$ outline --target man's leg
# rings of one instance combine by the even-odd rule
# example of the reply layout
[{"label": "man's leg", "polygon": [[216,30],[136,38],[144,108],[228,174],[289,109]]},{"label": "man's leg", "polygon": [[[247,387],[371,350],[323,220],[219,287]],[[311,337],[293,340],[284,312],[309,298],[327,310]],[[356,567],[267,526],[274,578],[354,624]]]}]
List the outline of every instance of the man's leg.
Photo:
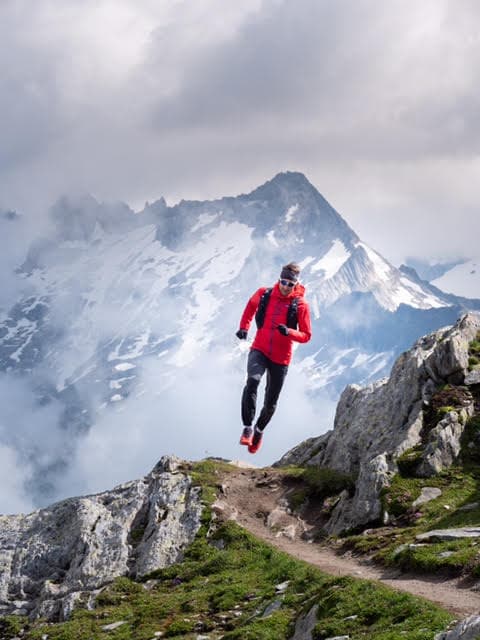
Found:
[{"label": "man's leg", "polygon": [[247,380],[242,395],[241,409],[242,419],[244,426],[251,426],[255,417],[257,394],[258,386],[267,366],[268,360],[260,351],[255,350],[251,350],[248,355],[247,374]]},{"label": "man's leg", "polygon": [[255,428],[262,432],[271,419],[276,409],[278,398],[288,371],[288,365],[280,365],[275,363],[269,362],[267,373],[267,381],[265,393],[264,404]]}]

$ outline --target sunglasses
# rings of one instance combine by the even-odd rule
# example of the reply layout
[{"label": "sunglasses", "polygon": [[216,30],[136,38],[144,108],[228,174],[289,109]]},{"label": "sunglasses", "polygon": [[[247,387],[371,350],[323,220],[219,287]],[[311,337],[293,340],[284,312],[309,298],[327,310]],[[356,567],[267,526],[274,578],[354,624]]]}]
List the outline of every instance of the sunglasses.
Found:
[{"label": "sunglasses", "polygon": [[281,285],[287,287],[292,288],[294,287],[296,283],[288,280],[282,279],[279,280],[279,281]]}]

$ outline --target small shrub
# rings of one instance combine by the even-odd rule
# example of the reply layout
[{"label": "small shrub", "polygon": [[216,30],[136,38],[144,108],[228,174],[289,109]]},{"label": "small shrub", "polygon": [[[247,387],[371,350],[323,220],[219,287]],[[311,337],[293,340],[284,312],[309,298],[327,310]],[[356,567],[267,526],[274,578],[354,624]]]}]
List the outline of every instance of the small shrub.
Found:
[{"label": "small shrub", "polygon": [[445,415],[449,411],[455,411],[460,412],[461,409],[470,405],[473,403],[473,397],[469,389],[465,387],[447,384],[440,388],[432,395],[429,405],[424,411],[424,415],[423,426],[421,436],[424,445],[428,442],[430,432]]},{"label": "small shrub", "polygon": [[469,347],[469,353],[475,355],[480,355],[480,338],[477,334],[477,338],[470,342]]},{"label": "small shrub", "polygon": [[442,406],[437,409],[437,416],[439,420],[443,419],[447,414],[458,409],[451,405],[446,405],[448,406]]},{"label": "small shrub", "polygon": [[25,626],[27,621],[26,618],[17,616],[6,616],[1,618],[0,619],[0,637],[6,639],[4,640],[11,639],[17,637]]},{"label": "small shrub", "polygon": [[346,489],[351,495],[355,488],[355,484],[353,476],[339,472],[333,469],[309,466],[304,470],[303,479],[309,489],[309,496],[319,499],[337,495]]},{"label": "small shrub", "polygon": [[405,490],[404,491],[386,494],[384,500],[384,504],[387,511],[391,516],[398,517],[404,515],[410,510],[412,503],[414,499],[412,495],[409,491]]},{"label": "small shrub", "polygon": [[480,415],[476,415],[469,419],[466,423],[464,431],[461,440],[461,456],[463,461],[476,463],[480,462]]},{"label": "small shrub", "polygon": [[171,637],[179,635],[185,635],[193,632],[195,627],[195,623],[189,619],[176,619],[171,623],[166,631],[165,636],[167,637]]},{"label": "small shrub", "polygon": [[396,461],[400,474],[404,477],[415,477],[416,471],[422,459],[423,447],[419,445],[405,451],[402,455],[398,457]]}]

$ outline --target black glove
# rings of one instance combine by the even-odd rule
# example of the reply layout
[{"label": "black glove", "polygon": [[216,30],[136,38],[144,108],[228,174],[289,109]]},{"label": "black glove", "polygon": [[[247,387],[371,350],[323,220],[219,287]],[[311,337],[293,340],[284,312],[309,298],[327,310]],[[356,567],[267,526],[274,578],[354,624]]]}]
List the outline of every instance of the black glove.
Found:
[{"label": "black glove", "polygon": [[277,326],[278,331],[283,335],[288,337],[289,333],[287,326],[283,324],[281,324]]},{"label": "black glove", "polygon": [[235,336],[241,340],[246,340],[247,338],[248,333],[247,331],[243,329],[239,329],[236,333]]}]

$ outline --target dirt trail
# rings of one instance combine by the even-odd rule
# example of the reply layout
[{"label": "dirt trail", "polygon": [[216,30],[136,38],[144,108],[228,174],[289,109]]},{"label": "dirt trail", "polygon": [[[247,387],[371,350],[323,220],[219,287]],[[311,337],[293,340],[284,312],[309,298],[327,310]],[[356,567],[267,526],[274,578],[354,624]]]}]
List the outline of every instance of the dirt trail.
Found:
[{"label": "dirt trail", "polygon": [[436,603],[460,617],[480,612],[480,592],[474,591],[464,584],[461,579],[446,579],[440,576],[425,576],[411,575],[377,566],[365,559],[359,559],[349,554],[337,555],[333,549],[301,538],[302,534],[309,529],[309,524],[300,518],[289,513],[286,501],[286,495],[289,489],[279,479],[275,471],[259,469],[239,469],[238,473],[228,474],[222,485],[223,496],[216,503],[216,510],[225,517],[231,517],[256,536],[297,558],[316,566],[327,573],[338,576],[345,575],[378,581],[396,589],[420,596]]}]

